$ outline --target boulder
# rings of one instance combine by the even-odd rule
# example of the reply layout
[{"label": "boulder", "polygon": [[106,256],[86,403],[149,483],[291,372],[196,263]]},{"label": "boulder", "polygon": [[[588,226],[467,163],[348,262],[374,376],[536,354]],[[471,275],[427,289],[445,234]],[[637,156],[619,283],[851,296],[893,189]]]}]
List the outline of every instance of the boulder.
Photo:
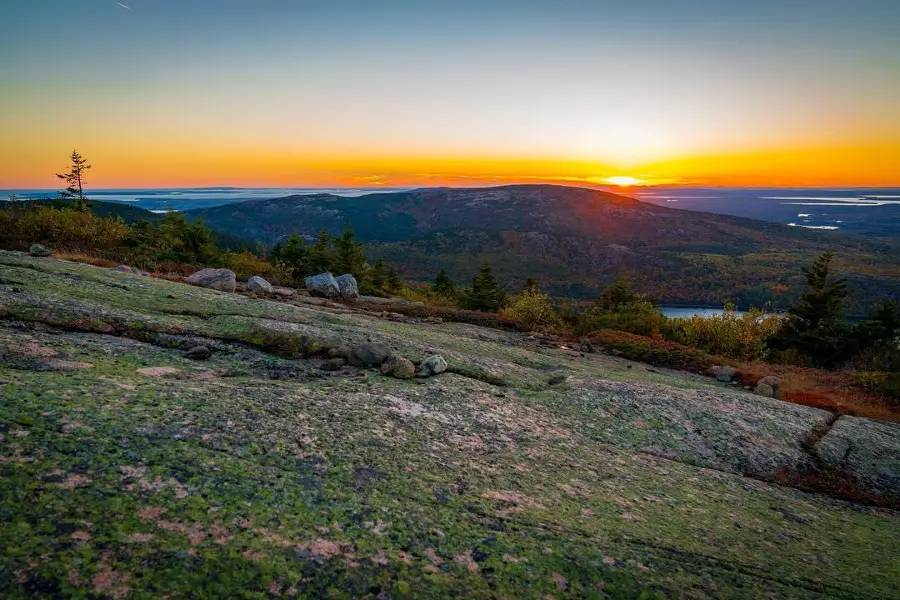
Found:
[{"label": "boulder", "polygon": [[370,343],[357,346],[351,349],[347,358],[350,365],[360,368],[380,367],[383,362],[391,355],[391,349],[381,344],[374,344]]},{"label": "boulder", "polygon": [[247,286],[249,291],[257,293],[274,293],[274,287],[266,280],[260,276],[253,276],[248,281]]},{"label": "boulder", "polygon": [[48,257],[52,254],[52,250],[38,243],[33,243],[29,248],[29,254],[34,257]]},{"label": "boulder", "polygon": [[767,397],[772,398],[775,396],[775,389],[771,386],[765,383],[760,382],[756,384],[754,389],[754,393],[758,395]]},{"label": "boulder", "polygon": [[211,353],[208,347],[204,346],[195,346],[186,351],[184,357],[195,360],[204,360],[210,357]]},{"label": "boulder", "polygon": [[728,366],[714,366],[709,369],[709,374],[714,377],[719,381],[724,382],[730,382],[735,379],[738,373],[738,369]]},{"label": "boulder", "polygon": [[436,355],[429,358],[420,364],[419,368],[415,375],[418,377],[428,377],[440,374],[447,370],[447,364],[445,359],[441,355]]},{"label": "boulder", "polygon": [[762,378],[757,382],[757,385],[762,384],[767,385],[771,387],[776,391],[780,388],[781,382],[779,377],[770,375]]},{"label": "boulder", "polygon": [[196,272],[185,279],[186,283],[221,291],[234,292],[236,284],[235,272],[227,269],[221,269],[207,268]]},{"label": "boulder", "polygon": [[280,296],[289,297],[294,295],[294,290],[290,288],[280,287],[273,287],[273,293]]},{"label": "boulder", "polygon": [[580,344],[579,348],[581,352],[588,353],[594,353],[595,349],[593,345],[589,339],[583,336],[580,340]]},{"label": "boulder", "polygon": [[334,357],[324,361],[321,368],[326,371],[338,371],[344,367],[347,363],[346,359],[339,357]]},{"label": "boulder", "polygon": [[334,298],[340,296],[340,287],[334,276],[328,272],[304,278],[305,284],[307,289],[311,295],[328,298]]},{"label": "boulder", "polygon": [[360,296],[356,279],[352,274],[345,274],[335,278],[335,280],[339,287],[340,295],[343,300],[350,301],[354,301],[358,300]]},{"label": "boulder", "polygon": [[114,268],[114,271],[126,273],[136,275],[140,275],[144,274],[138,269],[124,264],[120,264],[120,265]]},{"label": "boulder", "polygon": [[416,372],[415,367],[411,361],[399,355],[391,355],[381,364],[381,372],[386,375],[391,375],[399,379],[412,379]]}]

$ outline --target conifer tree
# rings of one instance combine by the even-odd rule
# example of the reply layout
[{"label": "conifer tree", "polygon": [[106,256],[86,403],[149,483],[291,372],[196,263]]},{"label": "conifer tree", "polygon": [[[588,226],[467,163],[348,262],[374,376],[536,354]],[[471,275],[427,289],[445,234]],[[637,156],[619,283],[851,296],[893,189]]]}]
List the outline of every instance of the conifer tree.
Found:
[{"label": "conifer tree", "polygon": [[399,276],[396,272],[393,266],[389,266],[387,270],[386,279],[386,286],[389,292],[395,293],[400,290],[402,286],[402,282]]},{"label": "conifer tree", "polygon": [[522,291],[526,294],[535,292],[540,291],[540,287],[539,283],[537,279],[533,277],[527,277],[523,283]]},{"label": "conifer tree", "polygon": [[355,241],[355,236],[353,231],[348,224],[341,237],[337,238],[334,243],[334,250],[332,264],[332,268],[336,271],[335,275],[349,273],[353,275],[360,283],[366,274],[366,267],[365,258],[363,250],[363,244]]},{"label": "conifer tree", "polygon": [[327,230],[323,229],[320,233],[317,243],[311,248],[310,255],[310,268],[314,275],[332,270],[332,256],[330,248],[330,238]]},{"label": "conifer tree", "polygon": [[796,304],[789,308],[788,315],[781,329],[771,342],[773,348],[796,351],[804,361],[810,364],[829,367],[837,364],[853,352],[853,342],[845,313],[845,300],[848,294],[846,279],[833,276],[832,264],[835,253],[829,250],[818,257],[809,268],[802,269],[807,284]]},{"label": "conifer tree", "polygon": [[375,263],[371,271],[371,284],[375,290],[385,288],[387,275],[386,268],[383,258],[378,258]]},{"label": "conifer tree", "polygon": [[59,192],[60,198],[74,200],[75,209],[84,211],[88,210],[87,199],[84,194],[85,174],[92,166],[88,164],[86,159],[74,149],[70,157],[71,164],[69,170],[65,173],[55,175],[65,181],[67,185],[66,189]]},{"label": "conifer tree", "polygon": [[450,278],[444,269],[441,269],[437,275],[434,283],[431,288],[434,293],[444,297],[451,298],[455,295],[456,291],[454,282]]},{"label": "conifer tree", "polygon": [[491,267],[486,261],[480,269],[478,275],[474,277],[472,287],[465,299],[465,307],[471,310],[475,310],[487,312],[495,312],[499,310],[504,303],[506,298],[506,294],[492,274]]},{"label": "conifer tree", "polygon": [[311,264],[311,249],[307,247],[303,238],[293,232],[282,244],[277,242],[271,253],[272,262],[288,272],[295,283],[299,285],[306,276],[315,274]]}]

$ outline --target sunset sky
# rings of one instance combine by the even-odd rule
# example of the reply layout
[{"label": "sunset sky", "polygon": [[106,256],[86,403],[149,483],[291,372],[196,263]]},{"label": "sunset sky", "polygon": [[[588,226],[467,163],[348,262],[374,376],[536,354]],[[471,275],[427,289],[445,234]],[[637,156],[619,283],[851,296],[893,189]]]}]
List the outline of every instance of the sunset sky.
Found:
[{"label": "sunset sky", "polygon": [[900,0],[554,0],[382,0],[14,0],[0,4],[0,188],[53,188],[74,147],[93,162],[90,187],[272,186],[402,186],[463,185],[545,181],[601,184],[611,177],[632,177],[653,184],[828,186],[900,185]]}]

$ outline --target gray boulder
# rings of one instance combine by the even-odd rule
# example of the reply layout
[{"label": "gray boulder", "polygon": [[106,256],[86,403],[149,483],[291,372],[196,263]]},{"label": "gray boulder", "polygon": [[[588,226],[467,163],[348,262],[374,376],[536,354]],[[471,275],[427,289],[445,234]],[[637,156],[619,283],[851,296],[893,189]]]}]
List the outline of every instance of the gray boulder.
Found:
[{"label": "gray boulder", "polygon": [[729,366],[714,366],[709,369],[709,374],[714,377],[719,381],[724,382],[731,382],[738,375],[738,370]]},{"label": "gray boulder", "polygon": [[399,355],[391,355],[381,364],[381,372],[386,375],[391,375],[399,379],[412,379],[416,372],[415,367],[411,361]]},{"label": "gray boulder", "polygon": [[334,298],[340,296],[341,291],[338,283],[334,277],[330,272],[320,274],[304,278],[305,284],[307,289],[311,295],[328,298]]},{"label": "gray boulder", "polygon": [[391,349],[382,344],[374,344],[370,343],[357,346],[351,349],[347,358],[349,364],[355,367],[362,368],[380,367],[383,362],[391,355]]},{"label": "gray boulder", "polygon": [[280,287],[273,287],[273,293],[277,295],[285,297],[289,297],[294,295],[294,290],[290,288]]},{"label": "gray boulder", "polygon": [[345,274],[335,278],[335,279],[339,287],[341,298],[348,301],[354,301],[358,300],[360,296],[356,279],[352,274]]},{"label": "gray boulder", "polygon": [[275,288],[266,280],[260,276],[254,276],[249,279],[247,284],[249,291],[259,293],[273,293]]},{"label": "gray boulder", "polygon": [[775,389],[771,386],[765,383],[760,382],[756,384],[754,389],[754,393],[758,395],[770,398],[775,398]]},{"label": "gray boulder", "polygon": [[196,272],[185,279],[186,283],[202,287],[229,292],[234,292],[236,283],[235,273],[227,269],[219,269],[207,268]]},{"label": "gray boulder", "polygon": [[421,378],[437,375],[446,371],[448,366],[445,359],[441,355],[436,355],[429,358],[420,364],[418,371],[416,372],[416,376]]},{"label": "gray boulder", "polygon": [[52,254],[52,250],[38,243],[33,243],[29,248],[29,254],[34,257],[48,257]]},{"label": "gray boulder", "polygon": [[185,358],[196,360],[205,360],[211,356],[211,352],[208,347],[200,345],[191,348],[184,354]]},{"label": "gray boulder", "polygon": [[142,275],[142,273],[139,269],[124,264],[120,264],[120,265],[114,268],[114,271],[126,273],[136,275]]}]

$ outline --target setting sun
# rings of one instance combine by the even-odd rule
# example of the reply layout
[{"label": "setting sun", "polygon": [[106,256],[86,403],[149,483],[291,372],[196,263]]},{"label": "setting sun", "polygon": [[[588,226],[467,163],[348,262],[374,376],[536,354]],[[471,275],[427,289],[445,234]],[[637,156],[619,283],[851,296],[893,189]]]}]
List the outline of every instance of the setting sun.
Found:
[{"label": "setting sun", "polygon": [[603,179],[604,181],[610,184],[621,187],[627,187],[645,184],[644,180],[629,176],[614,176]]}]

